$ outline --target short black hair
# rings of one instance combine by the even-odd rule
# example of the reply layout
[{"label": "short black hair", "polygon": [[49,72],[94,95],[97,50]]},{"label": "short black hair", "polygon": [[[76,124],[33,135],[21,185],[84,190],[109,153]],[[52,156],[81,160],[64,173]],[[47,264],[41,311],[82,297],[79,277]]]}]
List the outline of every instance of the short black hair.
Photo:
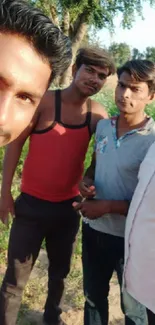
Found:
[{"label": "short black hair", "polygon": [[0,0],[0,32],[4,33],[13,34],[17,34],[22,36],[29,41],[39,55],[46,59],[50,66],[52,70],[51,81],[58,75],[62,75],[63,73],[68,67],[70,65],[72,56],[71,43],[68,37],[63,34],[58,27],[53,24],[49,17],[48,17],[37,8],[29,4],[23,0]]},{"label": "short black hair", "polygon": [[87,46],[79,49],[76,56],[75,64],[77,69],[79,69],[80,68],[82,64],[89,65],[100,66],[98,67],[108,68],[109,70],[109,75],[114,74],[116,71],[115,65],[113,60],[109,52],[104,49],[97,46]]},{"label": "short black hair", "polygon": [[131,60],[126,62],[122,67],[118,68],[117,73],[119,79],[121,75],[124,72],[126,72],[132,76],[135,81],[141,82],[145,82],[148,84],[149,92],[151,93],[155,93],[155,63],[149,60],[142,60],[139,59],[135,60]]}]

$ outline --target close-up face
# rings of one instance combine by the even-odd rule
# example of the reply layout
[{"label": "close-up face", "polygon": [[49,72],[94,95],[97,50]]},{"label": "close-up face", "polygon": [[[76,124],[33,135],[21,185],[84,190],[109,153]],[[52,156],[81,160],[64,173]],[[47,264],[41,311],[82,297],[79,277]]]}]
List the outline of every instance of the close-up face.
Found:
[{"label": "close-up face", "polygon": [[22,36],[0,33],[0,106],[0,146],[4,145],[18,137],[23,130],[29,125],[40,101],[48,86],[51,70],[48,63],[41,58],[28,42]]},{"label": "close-up face", "polygon": [[123,112],[127,114],[131,114],[135,113],[139,111],[144,111],[145,107],[152,99],[152,95],[150,95],[148,85],[146,82],[137,82],[129,73],[125,72],[123,72],[119,78],[115,93],[115,101],[117,106],[121,113],[122,112]]},{"label": "close-up face", "polygon": [[104,85],[109,74],[109,70],[107,67],[105,68],[97,66],[92,65],[88,65],[82,64],[80,68],[74,72],[74,83],[82,94],[85,96],[91,96],[95,94],[100,91],[103,86]]}]

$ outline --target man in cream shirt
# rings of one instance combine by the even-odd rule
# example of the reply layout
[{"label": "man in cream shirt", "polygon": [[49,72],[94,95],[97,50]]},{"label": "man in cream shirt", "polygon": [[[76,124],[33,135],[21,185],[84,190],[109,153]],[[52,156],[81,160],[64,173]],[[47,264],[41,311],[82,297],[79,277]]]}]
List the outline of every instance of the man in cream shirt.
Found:
[{"label": "man in cream shirt", "polygon": [[[126,222],[125,243],[125,257],[124,280],[124,302],[128,310],[128,316],[135,321],[137,325],[147,324],[146,316],[144,306],[146,307],[149,325],[155,325],[155,141],[151,146],[144,160],[141,165],[139,172],[139,182],[136,189],[131,203]],[[141,303],[142,305],[138,304],[137,301]]]}]

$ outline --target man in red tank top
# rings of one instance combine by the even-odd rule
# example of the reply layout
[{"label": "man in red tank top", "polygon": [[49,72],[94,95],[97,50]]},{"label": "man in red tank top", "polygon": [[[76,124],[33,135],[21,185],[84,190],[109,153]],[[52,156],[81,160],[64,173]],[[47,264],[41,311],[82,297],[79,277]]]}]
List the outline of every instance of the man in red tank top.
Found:
[{"label": "man in red tank top", "polygon": [[[48,276],[48,296],[45,304],[44,323],[50,325],[59,325],[63,323],[60,317],[61,311],[60,304],[64,287],[64,280],[69,273],[72,251],[79,225],[79,215],[72,206],[73,201],[80,200],[78,184],[83,172],[83,165],[91,134],[95,131],[98,120],[106,118],[107,114],[102,105],[88,98],[101,89],[109,75],[115,72],[115,68],[111,59],[106,51],[98,48],[83,48],[79,50],[73,70],[73,81],[69,87],[61,91],[48,91],[43,98],[38,110],[38,115],[32,124],[31,128],[26,129],[18,139],[8,146],[4,162],[0,207],[0,218],[4,223],[9,212],[15,215],[11,230],[8,257],[8,267],[2,285],[0,293],[0,324],[15,325],[17,315],[20,305],[22,293],[38,255],[43,239],[45,240],[49,263]],[[30,136],[29,151],[23,169],[21,189],[21,193],[14,203],[11,193],[11,184],[24,142]]]}]

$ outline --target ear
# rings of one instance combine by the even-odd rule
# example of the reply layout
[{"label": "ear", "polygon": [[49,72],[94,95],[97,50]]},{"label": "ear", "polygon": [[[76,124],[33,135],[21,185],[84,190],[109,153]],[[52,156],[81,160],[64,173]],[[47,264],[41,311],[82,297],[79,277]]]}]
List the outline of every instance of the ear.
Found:
[{"label": "ear", "polygon": [[150,103],[155,100],[155,93],[154,93],[150,94],[149,104]]},{"label": "ear", "polygon": [[72,73],[73,79],[75,77],[77,70],[76,64],[73,64],[72,69]]}]

